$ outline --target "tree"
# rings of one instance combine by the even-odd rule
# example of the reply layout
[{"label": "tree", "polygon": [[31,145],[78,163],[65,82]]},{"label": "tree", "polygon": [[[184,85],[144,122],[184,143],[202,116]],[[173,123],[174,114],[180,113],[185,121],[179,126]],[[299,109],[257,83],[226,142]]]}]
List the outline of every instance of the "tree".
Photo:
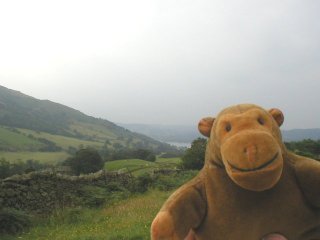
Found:
[{"label": "tree", "polygon": [[286,147],[291,151],[292,151],[297,154],[300,155],[312,158],[319,159],[320,155],[320,140],[315,141],[315,140],[308,139],[304,139],[304,140],[296,142],[285,142]]},{"label": "tree", "polygon": [[191,147],[186,150],[186,152],[182,158],[182,166],[186,169],[200,169],[203,167],[205,158],[205,152],[207,141],[205,138],[198,138],[192,142]]},{"label": "tree", "polygon": [[1,158],[0,161],[0,179],[6,178],[6,177],[10,176],[10,162],[5,159],[6,158]]},{"label": "tree", "polygon": [[78,176],[81,173],[85,173],[83,174],[95,172],[103,168],[104,164],[104,161],[96,150],[92,148],[86,148],[84,149],[80,149],[80,150],[76,152],[75,156],[70,158],[66,161],[67,163]]},{"label": "tree", "polygon": [[149,161],[154,162],[156,160],[156,156],[149,150],[145,149],[138,149],[133,152],[133,156],[136,158]]}]

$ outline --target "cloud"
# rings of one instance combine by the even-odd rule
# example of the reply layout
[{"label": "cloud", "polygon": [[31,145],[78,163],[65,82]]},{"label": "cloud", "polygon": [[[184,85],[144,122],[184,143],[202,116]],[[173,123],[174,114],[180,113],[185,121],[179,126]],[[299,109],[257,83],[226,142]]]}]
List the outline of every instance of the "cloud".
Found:
[{"label": "cloud", "polygon": [[320,26],[318,19],[319,1],[238,1],[234,0],[222,1],[174,1],[120,0],[118,1],[9,1],[0,3],[0,27],[3,36],[0,41],[0,76],[2,85],[16,89],[39,98],[45,98],[65,104],[95,116],[103,117],[116,122],[143,123],[194,124],[203,116],[217,114],[219,110],[229,105],[244,102],[252,102],[267,107],[280,107],[287,116],[284,128],[320,127],[320,113],[316,105],[319,101]]}]

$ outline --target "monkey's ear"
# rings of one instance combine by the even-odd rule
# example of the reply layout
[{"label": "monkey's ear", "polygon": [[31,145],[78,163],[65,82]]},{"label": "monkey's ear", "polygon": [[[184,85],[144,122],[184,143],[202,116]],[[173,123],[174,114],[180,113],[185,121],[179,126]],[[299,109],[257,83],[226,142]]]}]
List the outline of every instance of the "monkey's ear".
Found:
[{"label": "monkey's ear", "polygon": [[211,129],[214,122],[215,118],[210,117],[206,117],[206,118],[201,119],[198,124],[198,129],[202,135],[207,136],[205,137],[210,137]]},{"label": "monkey's ear", "polygon": [[269,112],[277,123],[279,127],[283,124],[284,120],[284,116],[282,112],[282,111],[276,108],[273,108],[269,110]]}]

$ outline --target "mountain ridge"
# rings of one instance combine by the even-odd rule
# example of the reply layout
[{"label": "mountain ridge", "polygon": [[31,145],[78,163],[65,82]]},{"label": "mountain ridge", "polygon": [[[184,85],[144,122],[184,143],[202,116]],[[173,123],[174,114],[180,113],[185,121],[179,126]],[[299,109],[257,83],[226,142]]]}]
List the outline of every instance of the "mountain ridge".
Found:
[{"label": "mountain ridge", "polygon": [[[118,123],[119,125],[124,127],[132,131],[138,132],[149,136],[155,139],[166,142],[191,143],[195,139],[202,136],[198,131],[197,126],[185,125],[182,126],[178,125],[172,125],[150,124],[128,124]],[[301,129],[281,130],[284,141],[300,141],[304,139],[309,139],[316,140],[320,139],[320,128],[313,128],[309,129]]]},{"label": "mountain ridge", "polygon": [[133,148],[143,148],[160,151],[166,149],[172,149],[170,145],[161,142],[139,133],[132,132],[108,120],[89,116],[77,110],[59,103],[56,103],[49,100],[41,100],[27,95],[15,90],[0,86],[0,126],[23,129],[32,130],[38,133],[42,132],[66,137],[98,142],[102,144],[107,142],[111,145],[119,144],[124,147]]}]

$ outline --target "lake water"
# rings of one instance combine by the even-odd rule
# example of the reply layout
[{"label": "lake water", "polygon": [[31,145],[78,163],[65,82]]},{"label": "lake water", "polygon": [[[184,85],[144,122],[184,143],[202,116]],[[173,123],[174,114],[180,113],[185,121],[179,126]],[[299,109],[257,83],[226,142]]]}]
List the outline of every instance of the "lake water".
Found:
[{"label": "lake water", "polygon": [[191,147],[191,143],[176,142],[167,142],[168,144],[173,145],[179,147],[185,147],[190,148]]}]

